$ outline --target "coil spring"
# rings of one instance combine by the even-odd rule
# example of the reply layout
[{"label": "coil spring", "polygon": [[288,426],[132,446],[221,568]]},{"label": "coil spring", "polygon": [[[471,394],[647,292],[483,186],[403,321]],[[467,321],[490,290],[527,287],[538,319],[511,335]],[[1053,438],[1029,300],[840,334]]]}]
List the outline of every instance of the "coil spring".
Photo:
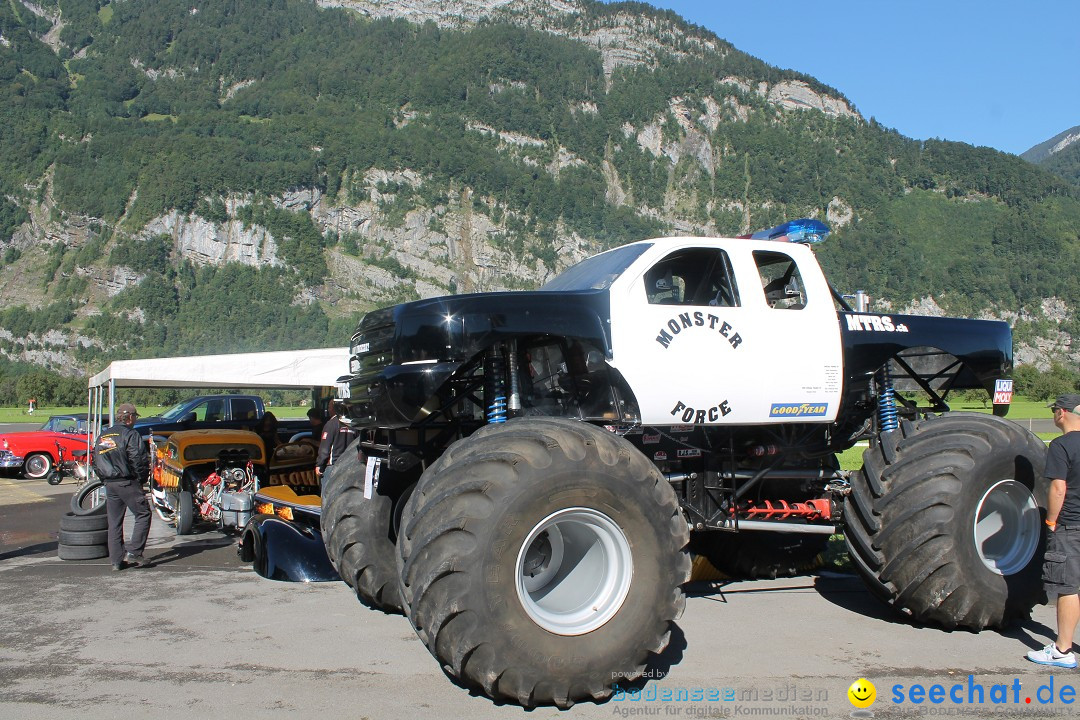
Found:
[{"label": "coil spring", "polygon": [[889,368],[887,366],[883,369],[881,383],[881,390],[879,394],[878,405],[879,426],[881,432],[889,432],[898,429],[898,413],[895,401],[895,393]]},{"label": "coil spring", "polygon": [[507,419],[507,403],[505,397],[497,396],[489,406],[487,412],[487,419],[489,423],[505,423]]},{"label": "coil spring", "polygon": [[507,419],[506,374],[506,365],[501,346],[497,345],[489,351],[485,360],[485,386],[484,391],[487,404],[486,418],[489,423],[505,423]]}]

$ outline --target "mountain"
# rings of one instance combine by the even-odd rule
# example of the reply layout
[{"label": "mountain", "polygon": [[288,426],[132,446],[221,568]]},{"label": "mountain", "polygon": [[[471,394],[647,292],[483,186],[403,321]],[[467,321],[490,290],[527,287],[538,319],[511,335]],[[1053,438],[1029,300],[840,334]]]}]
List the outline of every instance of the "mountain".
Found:
[{"label": "mountain", "polygon": [[1076,126],[1059,134],[1047,141],[1033,147],[1020,156],[1024,159],[1037,164],[1045,169],[1075,184],[1080,185],[1080,137],[1080,126]]},{"label": "mountain", "polygon": [[1080,126],[1075,126],[1042,143],[1038,144],[1021,154],[1020,157],[1033,163],[1042,163],[1053,156],[1066,150],[1080,140]]},{"label": "mountain", "polygon": [[[1020,361],[1043,363],[1080,332],[1080,289],[1069,279],[1080,274],[1080,189],[1042,168],[1010,155],[958,143],[913,140],[863,117],[841,92],[801,73],[774,68],[674,14],[639,3],[605,4],[583,0],[257,0],[214,2],[195,0],[12,0],[0,9],[0,293],[0,356],[69,374],[98,370],[109,358],[342,345],[360,313],[375,306],[446,293],[534,287],[576,260],[610,246],[661,234],[735,234],[804,216],[824,218],[836,231],[819,254],[835,286],[870,291],[877,309],[1003,317],[1014,323]],[[5,402],[5,379],[27,368],[0,368],[0,402]]]}]

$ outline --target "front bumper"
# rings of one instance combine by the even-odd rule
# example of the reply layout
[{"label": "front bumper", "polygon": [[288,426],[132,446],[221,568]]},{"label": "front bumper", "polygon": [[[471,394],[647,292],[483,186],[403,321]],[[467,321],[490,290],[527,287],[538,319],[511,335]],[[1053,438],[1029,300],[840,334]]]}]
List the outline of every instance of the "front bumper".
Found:
[{"label": "front bumper", "polygon": [[318,529],[272,515],[259,514],[244,529],[237,551],[242,561],[251,562],[256,573],[265,578],[293,582],[317,582],[338,581],[340,577],[330,562],[320,533]]},{"label": "front bumper", "polygon": [[321,533],[320,522],[321,507],[313,496],[297,496],[289,486],[270,486],[257,492],[254,498],[255,514],[244,529],[237,550],[242,561],[251,562],[256,573],[268,579],[296,582],[316,582],[335,581],[341,579],[328,557]]},{"label": "front bumper", "polygon": [[24,457],[15,455],[11,450],[0,450],[0,468],[21,468],[24,463]]}]

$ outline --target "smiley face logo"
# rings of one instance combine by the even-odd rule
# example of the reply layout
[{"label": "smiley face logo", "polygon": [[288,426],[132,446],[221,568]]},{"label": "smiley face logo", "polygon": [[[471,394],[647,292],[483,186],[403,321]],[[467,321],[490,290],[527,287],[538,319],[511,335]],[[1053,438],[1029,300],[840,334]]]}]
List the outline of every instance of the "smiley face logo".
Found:
[{"label": "smiley face logo", "polygon": [[870,681],[864,678],[859,678],[848,689],[848,698],[854,707],[864,709],[869,707],[876,701],[876,688]]}]

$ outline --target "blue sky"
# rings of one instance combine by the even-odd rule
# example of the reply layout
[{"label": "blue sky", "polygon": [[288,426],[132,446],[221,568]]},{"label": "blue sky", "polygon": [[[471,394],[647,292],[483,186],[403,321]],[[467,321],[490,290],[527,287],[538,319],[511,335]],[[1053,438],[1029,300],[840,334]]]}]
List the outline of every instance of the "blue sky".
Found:
[{"label": "blue sky", "polygon": [[839,90],[866,116],[915,139],[941,138],[988,146],[1016,155],[1080,123],[1080,0],[904,0],[648,0],[650,5],[671,10],[769,64],[806,73]]}]

